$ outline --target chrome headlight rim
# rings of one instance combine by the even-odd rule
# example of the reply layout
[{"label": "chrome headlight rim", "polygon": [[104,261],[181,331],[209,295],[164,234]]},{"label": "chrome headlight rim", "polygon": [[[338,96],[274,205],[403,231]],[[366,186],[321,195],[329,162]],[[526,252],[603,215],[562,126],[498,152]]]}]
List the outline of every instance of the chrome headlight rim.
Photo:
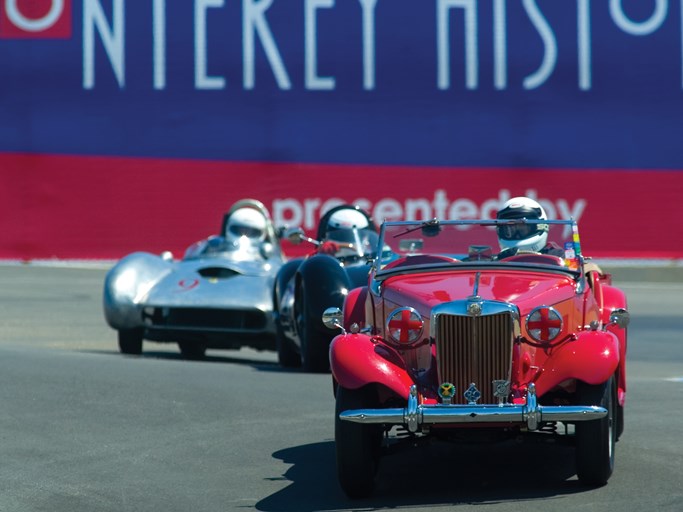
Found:
[{"label": "chrome headlight rim", "polygon": [[[561,314],[552,306],[543,305],[535,308],[525,316],[525,326],[527,334],[536,342],[547,344],[557,339],[563,331],[564,322]],[[539,327],[533,324],[542,321],[542,312],[547,310],[546,322],[552,322],[556,325]],[[547,330],[547,336],[542,335]]]},{"label": "chrome headlight rim", "polygon": [[[421,340],[424,329],[424,321],[421,315],[415,308],[409,307],[400,307],[393,310],[387,317],[385,325],[385,331],[389,339],[394,343],[400,346],[411,346],[417,343]],[[401,322],[405,321],[396,317],[403,316],[404,312],[407,312],[409,317],[409,323],[408,327],[396,327],[391,325],[392,321],[397,320]],[[403,334],[405,334],[404,329],[409,330],[408,339],[401,339]],[[410,327],[410,322],[415,322],[414,326],[419,323],[419,327]]]}]

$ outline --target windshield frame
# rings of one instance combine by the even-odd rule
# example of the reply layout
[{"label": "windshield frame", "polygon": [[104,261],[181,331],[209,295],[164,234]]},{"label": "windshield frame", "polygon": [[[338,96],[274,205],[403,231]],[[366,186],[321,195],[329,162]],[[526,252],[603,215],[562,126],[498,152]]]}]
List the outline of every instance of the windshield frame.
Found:
[{"label": "windshield frame", "polygon": [[[406,255],[392,252],[389,258],[385,257],[386,252],[378,251],[379,257],[375,258],[371,272],[373,279],[379,281],[398,274],[459,269],[466,270],[502,270],[507,269],[528,270],[559,273],[570,276],[578,282],[584,275],[583,266],[585,259],[581,251],[580,239],[577,224],[573,219],[565,220],[511,219],[485,219],[445,220],[432,219],[424,221],[386,221],[381,224],[378,243],[380,247],[394,246],[397,239],[422,229],[425,237],[438,236],[442,228],[448,226],[460,226],[464,228],[471,226],[496,227],[500,225],[521,224],[546,224],[550,226],[563,226],[569,234],[562,236],[567,242],[573,244],[577,269],[565,266],[536,263],[490,259],[480,260],[464,260],[460,259],[421,261],[413,265],[405,264],[395,268],[388,264]],[[426,251],[420,255],[446,256],[454,259],[454,254]],[[403,232],[388,234],[389,230],[405,227]]]}]

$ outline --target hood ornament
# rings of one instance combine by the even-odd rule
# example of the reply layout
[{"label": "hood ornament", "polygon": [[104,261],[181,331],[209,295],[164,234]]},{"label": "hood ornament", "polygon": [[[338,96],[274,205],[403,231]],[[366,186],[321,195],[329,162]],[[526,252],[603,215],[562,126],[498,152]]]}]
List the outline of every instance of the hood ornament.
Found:
[{"label": "hood ornament", "polygon": [[467,308],[468,315],[473,316],[480,316],[482,312],[482,306],[481,302],[472,302],[468,303]]},{"label": "hood ornament", "polygon": [[479,288],[480,274],[481,273],[477,272],[474,279],[474,283],[472,295],[467,298],[468,302],[467,308],[467,312],[469,316],[480,316],[482,311],[482,303],[481,298],[479,295]]}]

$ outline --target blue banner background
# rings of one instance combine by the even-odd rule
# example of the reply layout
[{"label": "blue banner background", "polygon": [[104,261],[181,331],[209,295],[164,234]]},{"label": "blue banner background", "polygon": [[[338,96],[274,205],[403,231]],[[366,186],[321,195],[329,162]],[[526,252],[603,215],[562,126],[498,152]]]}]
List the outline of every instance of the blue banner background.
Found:
[{"label": "blue banner background", "polygon": [[[584,0],[506,1],[506,87],[496,89],[494,71],[494,0],[477,1],[476,17],[478,70],[476,88],[467,88],[464,9],[449,10],[450,87],[443,90],[438,87],[437,0],[378,0],[374,13],[374,90],[363,89],[363,42],[361,2],[354,0],[336,0],[331,8],[316,9],[317,75],[336,79],[334,90],[311,90],[306,87],[305,1],[275,0],[264,14],[292,86],[287,90],[280,89],[260,39],[256,36],[254,88],[246,90],[243,84],[243,2],[226,0],[223,6],[206,9],[207,75],[225,77],[225,89],[200,91],[195,84],[195,2],[165,2],[165,89],[154,90],[153,1],[122,1],[125,8],[125,85],[119,85],[99,32],[95,31],[94,86],[84,87],[83,6],[99,6],[112,22],[115,0],[74,0],[72,39],[0,39],[0,151],[86,155],[187,158],[232,161],[356,163],[464,167],[654,169],[681,169],[680,128],[683,112],[680,3],[675,1],[627,0],[616,2],[627,17],[638,24],[652,18],[658,4],[667,6],[662,24],[648,36],[629,35],[616,24],[608,0],[584,1],[590,12],[590,90],[579,87],[579,51],[578,8]],[[558,44],[554,72],[537,88],[525,89],[523,81],[539,69],[547,48],[529,13],[536,6]]]}]

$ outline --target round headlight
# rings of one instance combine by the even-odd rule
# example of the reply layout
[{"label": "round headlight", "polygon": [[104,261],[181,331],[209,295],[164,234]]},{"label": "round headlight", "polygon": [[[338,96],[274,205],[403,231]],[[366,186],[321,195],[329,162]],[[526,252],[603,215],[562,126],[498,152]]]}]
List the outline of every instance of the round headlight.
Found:
[{"label": "round headlight", "polygon": [[420,315],[415,309],[408,307],[403,307],[395,310],[387,317],[386,330],[390,338],[397,343],[404,345],[409,345],[419,341],[423,331],[424,323]]},{"label": "round headlight", "polygon": [[526,328],[529,335],[536,341],[546,343],[552,341],[561,333],[563,324],[562,317],[554,308],[546,306],[542,306],[536,308],[530,312],[526,319]]}]

